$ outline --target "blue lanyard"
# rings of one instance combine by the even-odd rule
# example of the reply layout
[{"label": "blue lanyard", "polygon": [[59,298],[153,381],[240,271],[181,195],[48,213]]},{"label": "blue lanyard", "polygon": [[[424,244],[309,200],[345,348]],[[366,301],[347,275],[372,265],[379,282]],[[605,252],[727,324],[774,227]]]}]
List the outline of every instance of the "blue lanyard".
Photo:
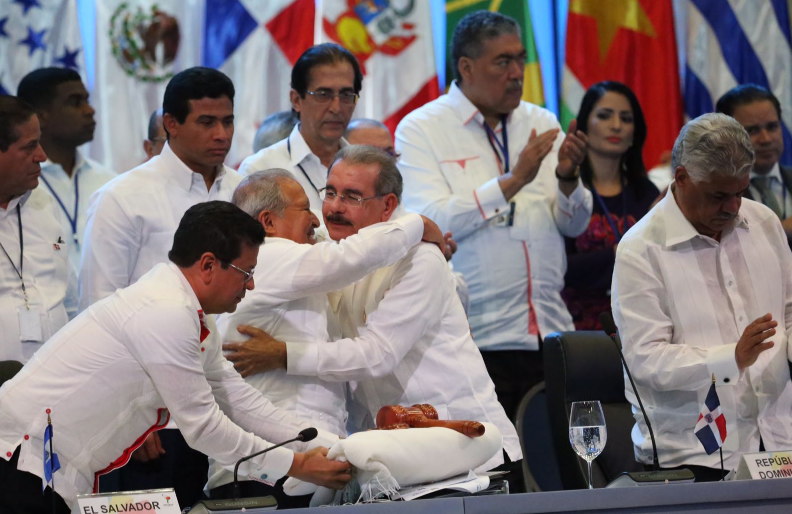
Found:
[{"label": "blue lanyard", "polygon": [[[316,187],[311,179],[301,164],[298,163],[297,165],[305,177],[316,192],[319,196],[319,191]],[[290,136],[290,134],[287,138],[287,149],[290,160],[291,158]]]},{"label": "blue lanyard", "polygon": [[[607,221],[616,237],[617,244],[624,235],[619,229],[617,224],[613,219],[604,201],[593,185],[592,186],[592,191],[600,206],[604,214]],[[629,229],[629,225],[626,201],[625,186],[623,185],[621,194],[622,198],[623,215],[622,219],[625,227],[625,232]]]},{"label": "blue lanyard", "polygon": [[495,133],[485,121],[483,125],[488,136],[488,140],[500,163],[504,166],[503,171],[504,174],[510,172],[510,164],[508,147],[507,124],[507,117],[505,114],[501,119],[501,125],[503,137],[503,144],[499,141]]},{"label": "blue lanyard", "polygon": [[71,226],[73,239],[75,243],[79,244],[77,237],[77,226],[79,211],[79,187],[78,183],[79,173],[75,170],[74,184],[75,188],[75,196],[74,217],[72,218],[63,202],[42,172],[40,177],[48,188],[53,196],[57,201],[68,220]]}]

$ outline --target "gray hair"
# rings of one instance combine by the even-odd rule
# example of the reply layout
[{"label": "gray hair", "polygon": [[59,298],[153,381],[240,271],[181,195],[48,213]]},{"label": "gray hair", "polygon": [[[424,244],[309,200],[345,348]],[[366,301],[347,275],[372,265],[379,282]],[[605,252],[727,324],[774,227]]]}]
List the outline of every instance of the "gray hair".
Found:
[{"label": "gray hair", "polygon": [[353,131],[357,129],[374,128],[382,129],[386,131],[390,134],[390,129],[383,123],[377,120],[365,118],[357,118],[352,120],[351,120],[347,127],[344,137],[348,138]]},{"label": "gray hair", "polygon": [[379,171],[374,183],[375,194],[379,196],[384,196],[390,194],[394,194],[400,203],[403,186],[403,180],[392,156],[382,150],[372,146],[364,145],[349,145],[340,150],[335,156],[328,170],[328,175],[336,163],[342,160],[349,164],[359,164],[363,165],[376,164],[379,166]]},{"label": "gray hair", "polygon": [[291,111],[282,111],[272,114],[264,119],[255,134],[253,144],[253,153],[257,152],[262,149],[266,148],[288,137],[292,130],[299,120],[297,116]]},{"label": "gray hair", "polygon": [[712,175],[741,178],[748,175],[754,164],[754,150],[746,130],[733,118],[723,114],[709,113],[700,116],[689,122],[683,127],[673,147],[671,167],[673,171],[680,166],[685,167],[692,181],[697,182],[708,181]]},{"label": "gray hair", "polygon": [[261,212],[268,210],[281,217],[285,209],[289,204],[289,200],[282,192],[282,183],[287,180],[296,180],[291,172],[278,168],[274,168],[253,173],[244,178],[233,193],[232,203],[251,216],[257,219]]},{"label": "gray hair", "polygon": [[462,83],[462,78],[459,68],[459,62],[462,57],[478,59],[483,51],[485,42],[490,39],[496,38],[504,34],[520,34],[520,27],[516,20],[508,16],[495,12],[484,10],[479,10],[466,15],[456,25],[453,34],[451,44],[452,68],[454,77],[458,83]]}]

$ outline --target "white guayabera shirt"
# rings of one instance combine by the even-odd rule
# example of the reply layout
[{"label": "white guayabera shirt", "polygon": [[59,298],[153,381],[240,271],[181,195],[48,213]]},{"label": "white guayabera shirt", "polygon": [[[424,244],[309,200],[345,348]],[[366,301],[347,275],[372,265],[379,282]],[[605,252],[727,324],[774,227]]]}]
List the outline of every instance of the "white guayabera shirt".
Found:
[{"label": "white guayabera shirt", "polygon": [[[621,335],[626,360],[632,372],[656,434],[660,466],[671,467],[686,464],[719,468],[719,454],[706,455],[693,430],[714,374],[721,406],[727,421],[727,436],[723,450],[725,468],[735,468],[742,453],[758,451],[760,436],[768,450],[792,449],[792,387],[788,364],[788,337],[792,329],[792,258],[782,226],[773,212],[757,202],[743,200],[738,216],[723,231],[719,242],[698,233],[677,205],[672,187],[659,204],[627,232],[618,247],[612,286],[612,310]],[[735,347],[747,325],[769,312],[778,325],[773,348],[760,354],[757,361],[741,374],[735,361]],[[638,460],[649,464],[652,452],[647,428],[626,378],[626,397],[631,401],[637,422],[632,434]]]}]

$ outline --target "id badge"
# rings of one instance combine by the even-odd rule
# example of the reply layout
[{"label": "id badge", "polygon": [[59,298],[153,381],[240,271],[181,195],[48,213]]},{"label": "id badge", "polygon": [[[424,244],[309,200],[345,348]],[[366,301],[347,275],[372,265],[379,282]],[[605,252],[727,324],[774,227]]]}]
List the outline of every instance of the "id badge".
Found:
[{"label": "id badge", "polygon": [[29,308],[22,307],[18,309],[18,316],[20,331],[20,340],[24,342],[43,342],[43,335],[41,323],[41,311],[37,308]]},{"label": "id badge", "polygon": [[502,227],[509,227],[513,226],[514,220],[515,206],[515,202],[510,202],[510,207],[508,213],[503,213],[499,215],[494,218],[495,222],[495,226]]}]

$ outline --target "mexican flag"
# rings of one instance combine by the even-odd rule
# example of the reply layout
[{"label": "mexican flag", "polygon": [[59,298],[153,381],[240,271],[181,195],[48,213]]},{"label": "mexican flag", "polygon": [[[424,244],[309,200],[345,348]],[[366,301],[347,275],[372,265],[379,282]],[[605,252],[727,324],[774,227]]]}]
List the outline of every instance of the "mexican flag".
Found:
[{"label": "mexican flag", "polygon": [[576,115],[585,92],[594,83],[604,80],[614,80],[624,83],[636,93],[648,125],[647,139],[644,148],[644,159],[647,170],[659,163],[661,154],[671,150],[683,122],[683,114],[672,4],[671,0],[570,0],[566,44],[566,60],[562,80],[563,96],[561,110],[562,126],[566,127],[571,119]]},{"label": "mexican flag", "polygon": [[447,86],[450,86],[454,76],[453,61],[450,48],[454,30],[457,24],[465,15],[478,10],[491,10],[514,18],[520,26],[524,46],[527,52],[524,80],[523,100],[538,105],[544,105],[544,99],[540,65],[532,28],[530,13],[527,1],[517,1],[513,0],[496,2],[488,0],[473,1],[469,0],[446,0],[447,29],[446,68],[446,77]]}]

